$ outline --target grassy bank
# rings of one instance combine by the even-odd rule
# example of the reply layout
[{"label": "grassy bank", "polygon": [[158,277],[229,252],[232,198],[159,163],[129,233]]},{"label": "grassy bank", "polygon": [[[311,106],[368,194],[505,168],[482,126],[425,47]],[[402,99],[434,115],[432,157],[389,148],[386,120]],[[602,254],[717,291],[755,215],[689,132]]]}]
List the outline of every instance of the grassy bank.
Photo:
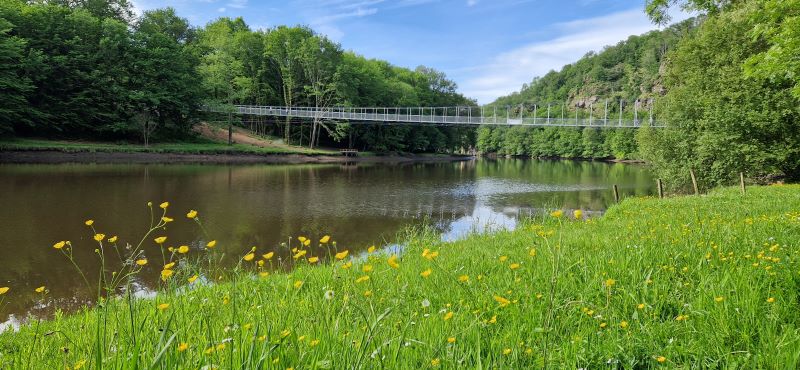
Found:
[{"label": "grassy bank", "polygon": [[[705,196],[668,199],[628,199],[599,219],[580,221],[567,214],[544,217],[513,231],[477,236],[455,243],[441,243],[436,236],[420,232],[396,256],[376,251],[363,256],[344,255],[344,247],[325,242],[328,254],[300,247],[297,251],[297,268],[289,273],[258,273],[278,261],[260,250],[243,257],[240,271],[227,273],[224,282],[212,286],[203,282],[210,277],[177,256],[178,264],[165,269],[165,285],[157,298],[136,300],[114,299],[100,308],[23,326],[18,332],[0,334],[0,368],[54,368],[79,365],[94,368],[223,368],[331,369],[350,368],[526,368],[546,366],[561,368],[638,367],[797,368],[800,358],[799,300],[800,186],[751,187],[743,197],[736,189],[722,189]],[[162,262],[154,233],[146,238],[144,249],[151,263]],[[14,300],[14,286],[1,299]],[[46,290],[40,300],[47,302]]]},{"label": "grassy bank", "polygon": [[48,140],[29,139],[18,139],[7,141],[0,141],[0,151],[6,150],[23,151],[56,151],[68,153],[90,152],[95,153],[157,153],[180,154],[204,154],[208,155],[219,154],[239,154],[262,155],[294,154],[317,155],[338,155],[338,152],[323,150],[312,150],[307,148],[286,146],[278,147],[261,147],[243,144],[228,145],[224,143],[203,140],[199,142],[179,143],[159,143],[153,144],[146,148],[139,144],[115,143],[102,143]]}]

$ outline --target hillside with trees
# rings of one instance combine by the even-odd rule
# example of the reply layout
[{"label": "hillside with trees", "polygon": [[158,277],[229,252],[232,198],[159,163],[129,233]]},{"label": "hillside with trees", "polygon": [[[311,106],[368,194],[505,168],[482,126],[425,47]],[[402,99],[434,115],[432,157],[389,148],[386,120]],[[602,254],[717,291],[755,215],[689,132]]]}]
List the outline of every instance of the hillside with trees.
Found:
[{"label": "hillside with trees", "polygon": [[[473,101],[457,93],[455,84],[442,73],[424,66],[411,70],[360,56],[306,27],[279,26],[268,30],[252,30],[242,19],[220,18],[200,28],[195,28],[169,8],[147,11],[135,18],[127,0],[26,2],[18,0],[0,0],[0,136],[151,143],[194,139],[192,127],[201,120],[229,121],[227,115],[204,115],[199,111],[202,106],[227,106],[238,104],[332,107],[337,106],[429,106],[474,105]],[[339,122],[287,120],[268,121],[262,118],[248,124],[261,134],[280,137],[287,143],[308,146],[354,147],[372,151],[443,152],[469,149],[474,144],[474,129],[419,127],[380,127]]]},{"label": "hillside with trees", "polygon": [[[522,86],[520,91],[498,99],[490,105],[502,109],[511,109],[512,115],[516,115],[546,117],[546,105],[552,105],[554,116],[565,115],[572,118],[577,108],[582,115],[590,108],[595,110],[595,118],[603,114],[605,99],[614,103],[609,105],[613,118],[619,114],[619,100],[623,101],[624,115],[632,114],[627,107],[639,100],[639,110],[649,110],[649,104],[665,93],[663,78],[665,60],[670,51],[697,26],[700,20],[690,19],[658,31],[654,31],[638,36],[633,36],[615,45],[606,47],[599,52],[591,52],[576,62],[565,66],[559,71],[552,71]],[[626,159],[639,157],[633,129],[606,130],[595,128],[571,128],[481,127],[478,133],[477,147],[480,152],[540,157],[591,158],[613,158]]]}]

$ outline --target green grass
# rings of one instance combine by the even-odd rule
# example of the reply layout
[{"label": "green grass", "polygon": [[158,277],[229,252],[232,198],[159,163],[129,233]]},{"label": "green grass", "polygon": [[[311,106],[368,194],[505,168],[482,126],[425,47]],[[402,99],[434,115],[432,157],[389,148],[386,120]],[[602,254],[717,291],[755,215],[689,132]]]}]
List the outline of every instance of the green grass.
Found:
[{"label": "green grass", "polygon": [[[513,231],[473,236],[463,241],[444,243],[425,230],[412,235],[399,257],[397,269],[389,265],[386,254],[378,252],[337,261],[326,253],[314,267],[302,256],[293,272],[258,276],[255,261],[246,262],[224,282],[212,286],[185,281],[198,270],[180,260],[173,276],[155,299],[111,300],[101,309],[90,309],[37,324],[35,320],[14,333],[0,334],[0,368],[59,368],[85,361],[85,367],[195,369],[204,367],[300,369],[389,368],[588,368],[614,367],[781,368],[796,369],[800,361],[800,255],[800,186],[751,187],[743,197],[736,189],[721,189],[706,196],[666,199],[628,199],[599,219],[577,221],[568,216],[540,218]],[[145,248],[158,250],[149,237]],[[4,297],[14,299],[14,286]]]},{"label": "green grass", "polygon": [[338,154],[337,152],[322,150],[313,150],[301,147],[259,147],[242,144],[235,144],[230,146],[224,143],[202,140],[198,142],[180,143],[155,143],[146,148],[139,144],[80,142],[30,139],[18,139],[10,141],[0,141],[0,150],[37,151],[59,151],[67,153],[87,152],[98,153],[159,153],[182,154],[252,154],[256,155],[287,154],[323,155]]}]

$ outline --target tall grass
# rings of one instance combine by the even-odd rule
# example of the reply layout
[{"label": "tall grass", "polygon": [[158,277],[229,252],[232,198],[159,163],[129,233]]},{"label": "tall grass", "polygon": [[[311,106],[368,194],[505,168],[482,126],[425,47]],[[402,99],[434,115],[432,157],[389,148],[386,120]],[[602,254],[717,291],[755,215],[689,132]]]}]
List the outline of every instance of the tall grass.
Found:
[{"label": "tall grass", "polygon": [[[311,256],[316,240],[303,247],[294,238],[296,268],[288,273],[267,273],[270,262],[259,249],[242,257],[240,267],[225,273],[224,282],[217,283],[219,272],[208,273],[211,263],[192,263],[178,255],[156,298],[135,300],[130,294],[102,295],[97,307],[46,321],[32,320],[18,331],[0,334],[0,368],[151,368],[174,369],[302,368],[315,369],[368,368],[559,368],[640,367],[797,368],[800,361],[799,300],[800,186],[753,187],[744,197],[735,189],[722,189],[707,196],[666,199],[628,199],[601,218],[586,220],[558,212],[517,228],[445,244],[425,229],[409,238],[400,254],[373,251],[361,256],[349,255],[330,241],[320,244],[330,252]],[[150,256],[159,245],[152,241],[146,237],[145,251]],[[14,287],[1,297],[14,300]]]}]

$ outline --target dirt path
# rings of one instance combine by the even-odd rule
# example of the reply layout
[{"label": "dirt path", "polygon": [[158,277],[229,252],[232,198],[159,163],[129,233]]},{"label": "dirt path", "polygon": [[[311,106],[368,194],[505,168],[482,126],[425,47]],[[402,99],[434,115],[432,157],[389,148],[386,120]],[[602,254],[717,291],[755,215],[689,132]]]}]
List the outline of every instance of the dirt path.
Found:
[{"label": "dirt path", "polygon": [[[289,152],[294,151],[301,153],[309,149],[301,147],[292,146],[270,140],[256,136],[246,129],[234,126],[233,128],[232,139],[235,144],[245,144],[263,148],[277,148]],[[227,143],[228,137],[228,133],[227,129],[215,127],[204,122],[195,126],[193,130],[203,136],[216,141]],[[315,151],[327,151],[324,147]],[[339,154],[332,150],[330,154]]]}]

